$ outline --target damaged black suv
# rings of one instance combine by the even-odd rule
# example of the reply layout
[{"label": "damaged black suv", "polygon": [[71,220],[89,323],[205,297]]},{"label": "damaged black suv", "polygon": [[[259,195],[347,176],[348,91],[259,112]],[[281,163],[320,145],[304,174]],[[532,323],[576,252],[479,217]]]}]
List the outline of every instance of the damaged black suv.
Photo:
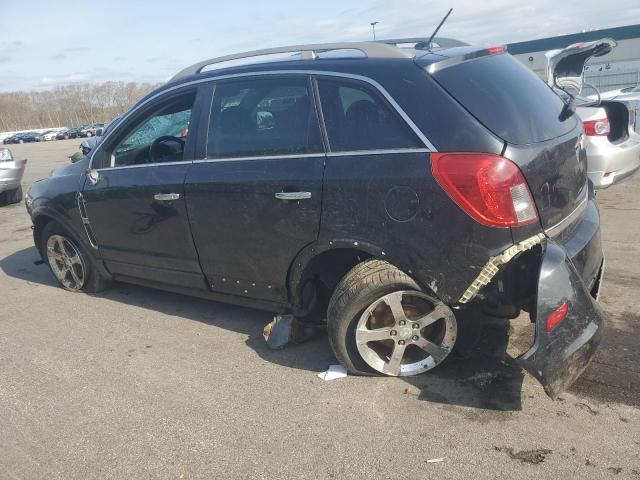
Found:
[{"label": "damaged black suv", "polygon": [[191,66],[137,103],[83,161],[60,168],[31,187],[26,203],[34,225],[34,243],[63,288],[96,293],[115,279],[278,312],[289,311],[299,319],[316,322],[325,319],[334,353],[352,374],[380,373],[395,376],[414,375],[436,367],[449,355],[464,324],[458,320],[470,312],[510,319],[526,310],[535,326],[535,343],[517,360],[543,384],[548,394],[555,397],[583,372],[600,340],[604,320],[596,303],[603,267],[598,211],[587,175],[582,125],[556,93],[502,48],[476,48],[451,39],[401,49],[402,41],[309,45],[259,51],[208,60]]}]

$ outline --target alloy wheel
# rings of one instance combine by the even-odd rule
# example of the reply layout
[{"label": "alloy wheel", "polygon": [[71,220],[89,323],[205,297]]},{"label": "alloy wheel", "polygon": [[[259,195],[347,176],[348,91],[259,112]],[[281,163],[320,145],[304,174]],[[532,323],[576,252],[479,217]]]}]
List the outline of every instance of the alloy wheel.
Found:
[{"label": "alloy wheel", "polygon": [[46,249],[47,258],[53,272],[60,283],[66,288],[72,290],[79,290],[83,287],[85,280],[85,266],[78,249],[71,240],[60,235],[52,235],[47,241]]},{"label": "alloy wheel", "polygon": [[355,329],[356,346],[361,356],[370,367],[383,374],[393,376],[408,376],[420,374],[437,366],[448,356],[454,345],[457,333],[457,323],[454,315],[450,308],[440,301],[421,292],[415,291],[398,291],[386,295],[373,302],[362,314]]}]

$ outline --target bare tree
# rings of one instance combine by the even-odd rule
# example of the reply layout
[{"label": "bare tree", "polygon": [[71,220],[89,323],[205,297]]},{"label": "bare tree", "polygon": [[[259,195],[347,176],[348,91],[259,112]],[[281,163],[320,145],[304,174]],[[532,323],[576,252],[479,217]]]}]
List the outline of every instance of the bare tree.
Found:
[{"label": "bare tree", "polygon": [[18,92],[0,92],[0,131],[7,131],[37,129],[52,127],[74,126],[90,123],[106,123],[127,110],[146,94],[158,85],[145,83],[141,84],[129,82],[104,82],[106,83],[59,86],[51,90]]}]

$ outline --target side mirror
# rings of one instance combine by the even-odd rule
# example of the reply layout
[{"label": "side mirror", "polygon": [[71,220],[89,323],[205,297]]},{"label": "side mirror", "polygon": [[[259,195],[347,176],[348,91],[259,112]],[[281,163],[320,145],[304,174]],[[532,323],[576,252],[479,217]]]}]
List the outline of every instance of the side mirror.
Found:
[{"label": "side mirror", "polygon": [[86,172],[87,177],[92,185],[96,185],[100,180],[100,172],[94,169],[87,169]]}]

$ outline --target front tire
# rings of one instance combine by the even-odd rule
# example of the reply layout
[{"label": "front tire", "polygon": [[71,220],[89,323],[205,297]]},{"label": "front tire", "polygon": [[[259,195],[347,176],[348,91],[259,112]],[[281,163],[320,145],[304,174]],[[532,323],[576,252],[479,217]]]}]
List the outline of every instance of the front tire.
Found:
[{"label": "front tire", "polygon": [[74,292],[96,293],[104,290],[110,286],[110,279],[103,276],[98,269],[94,261],[86,252],[79,242],[60,225],[53,221],[45,226],[42,233],[40,251],[54,276],[62,288]]},{"label": "front tire", "polygon": [[337,359],[346,367],[349,373],[360,375],[382,374],[393,376],[408,376],[422,373],[439,365],[453,349],[457,334],[457,322],[451,309],[432,295],[427,293],[410,277],[387,262],[379,260],[368,260],[357,265],[339,282],[329,303],[328,312],[328,329],[329,339]]}]

